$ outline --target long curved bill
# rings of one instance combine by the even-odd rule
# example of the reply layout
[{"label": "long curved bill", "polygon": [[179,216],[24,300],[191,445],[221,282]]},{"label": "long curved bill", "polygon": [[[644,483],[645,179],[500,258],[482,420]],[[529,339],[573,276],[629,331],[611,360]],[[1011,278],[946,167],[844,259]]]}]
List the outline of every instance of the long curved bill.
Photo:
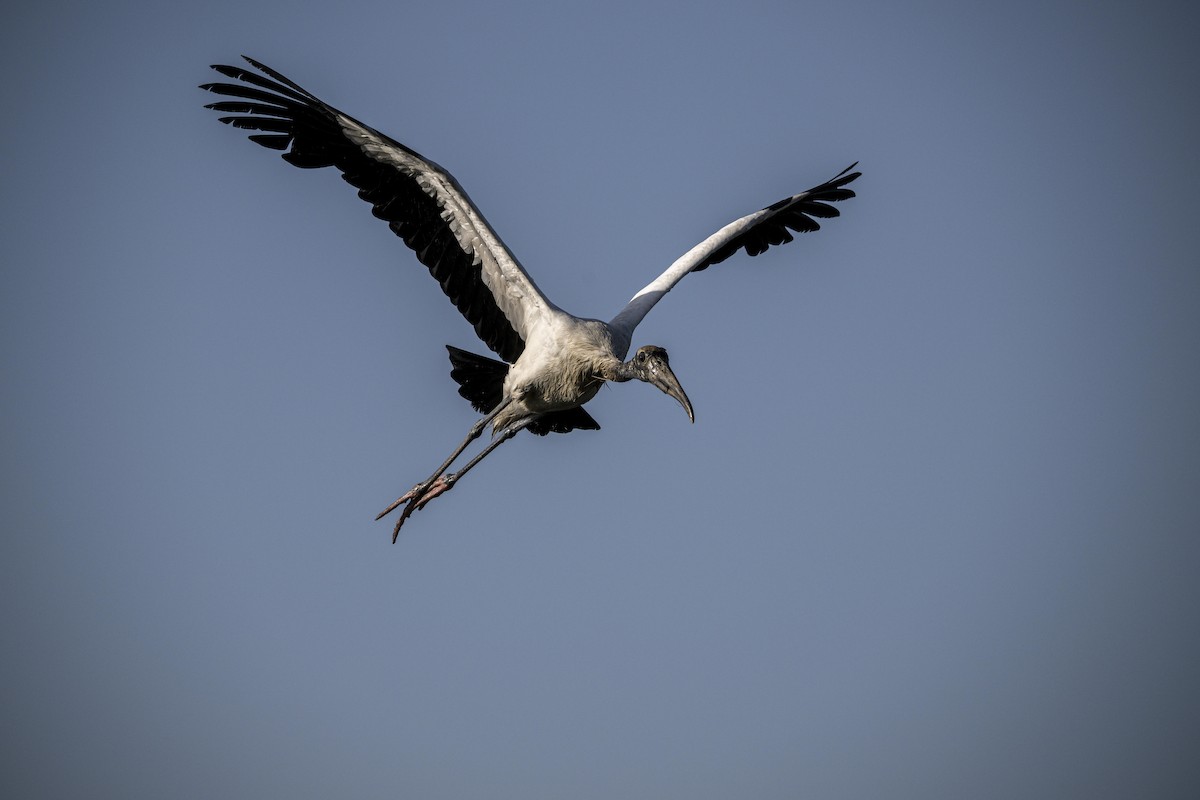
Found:
[{"label": "long curved bill", "polygon": [[685,410],[690,420],[694,425],[694,414],[692,406],[687,396],[675,375],[666,362],[659,359],[650,374],[650,382],[662,391],[677,400]]}]

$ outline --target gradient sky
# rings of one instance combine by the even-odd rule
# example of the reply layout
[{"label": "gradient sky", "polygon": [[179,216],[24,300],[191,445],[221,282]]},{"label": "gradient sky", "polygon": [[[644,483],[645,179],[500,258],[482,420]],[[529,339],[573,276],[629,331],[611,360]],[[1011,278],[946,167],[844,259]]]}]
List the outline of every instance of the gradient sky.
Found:
[{"label": "gradient sky", "polygon": [[[5,11],[0,248],[0,501],[4,505],[1,793],[18,798],[912,798],[1194,798],[1200,778],[1200,241],[1197,11],[1162,3],[459,3],[351,2],[47,3]],[[608,387],[589,407],[603,431],[515,439],[407,525],[398,544],[372,515],[436,466],[476,417],[451,384],[444,343],[486,352],[414,258],[333,173],[298,171],[215,120],[197,86],[244,51],[452,170],[553,301],[574,313],[606,318],[679,254],[726,222],[862,162],[858,193],[824,229],[757,259],[739,257],[684,281],[642,324],[634,344],[662,344],[697,410],[694,427],[674,402],[642,384]]]}]

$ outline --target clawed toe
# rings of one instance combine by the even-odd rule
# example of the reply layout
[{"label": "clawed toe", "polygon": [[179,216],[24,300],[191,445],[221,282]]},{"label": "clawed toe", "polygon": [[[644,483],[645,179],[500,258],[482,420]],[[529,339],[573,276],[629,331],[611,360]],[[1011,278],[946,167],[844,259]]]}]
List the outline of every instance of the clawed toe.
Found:
[{"label": "clawed toe", "polygon": [[413,488],[397,499],[375,517],[376,522],[389,514],[402,504],[408,502],[421,487],[418,485]]},{"label": "clawed toe", "polygon": [[423,509],[429,502],[452,488],[454,481],[453,477],[440,476],[434,482],[423,487],[419,485],[403,495],[377,516],[377,520],[386,515],[402,504],[407,503],[395,525],[393,532],[393,544],[397,541],[400,530],[407,519],[416,510]]},{"label": "clawed toe", "polygon": [[415,503],[415,509],[418,510],[422,509],[432,500],[449,490],[453,485],[452,481],[443,476],[438,478],[433,484],[432,483]]}]

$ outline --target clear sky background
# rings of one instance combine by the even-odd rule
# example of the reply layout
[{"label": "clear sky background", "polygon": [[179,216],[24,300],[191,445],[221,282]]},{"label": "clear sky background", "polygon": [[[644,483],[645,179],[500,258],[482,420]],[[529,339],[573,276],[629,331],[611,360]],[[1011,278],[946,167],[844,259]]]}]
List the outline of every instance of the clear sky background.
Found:
[{"label": "clear sky background", "polygon": [[[1197,15],[1187,4],[1090,2],[588,3],[47,2],[7,9],[2,33],[0,384],[3,795],[24,798],[952,798],[1194,798],[1200,779],[1200,240]],[[606,318],[679,254],[729,220],[830,177],[857,159],[864,174],[838,220],[758,259],[740,257],[684,281],[640,327],[635,343],[664,345],[697,410],[694,427],[674,402],[644,384],[609,387],[588,407],[604,430],[513,441],[407,525],[397,546],[372,515],[437,464],[476,418],[450,381],[444,343],[486,352],[414,258],[333,173],[298,171],[215,120],[197,86],[244,51],[451,169],[553,300],[573,313]]]}]

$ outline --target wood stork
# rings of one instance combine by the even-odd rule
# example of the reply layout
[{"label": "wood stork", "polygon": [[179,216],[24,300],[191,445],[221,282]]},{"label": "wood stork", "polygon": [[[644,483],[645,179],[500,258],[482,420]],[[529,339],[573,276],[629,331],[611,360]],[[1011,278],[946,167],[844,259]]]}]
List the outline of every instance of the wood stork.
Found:
[{"label": "wood stork", "polygon": [[[852,165],[826,182],[729,223],[684,254],[638,293],[609,322],[576,317],[555,306],[540,290],[448,171],[402,144],[330,106],[279,73],[245,56],[254,69],[214,64],[212,68],[237,83],[207,83],[200,88],[231,98],[205,107],[226,114],[219,121],[256,132],[248,137],[300,168],[336,167],[378,216],[412,249],[483,341],[503,362],[447,346],[460,395],[483,415],[440,467],[380,513],[376,520],[405,504],[393,531],[393,544],[407,517],[450,488],[499,445],[526,429],[539,435],[600,427],[583,408],[605,382],[645,381],[678,401],[694,423],[692,404],[671,369],[665,349],[651,345],[640,347],[633,358],[625,362],[634,330],[651,308],[686,275],[706,269],[743,249],[752,257],[793,239],[791,232],[817,231],[817,218],[833,218],[840,213],[827,203],[855,196],[846,186],[860,175]],[[493,433],[491,442],[454,474],[447,471],[490,423]]]}]

